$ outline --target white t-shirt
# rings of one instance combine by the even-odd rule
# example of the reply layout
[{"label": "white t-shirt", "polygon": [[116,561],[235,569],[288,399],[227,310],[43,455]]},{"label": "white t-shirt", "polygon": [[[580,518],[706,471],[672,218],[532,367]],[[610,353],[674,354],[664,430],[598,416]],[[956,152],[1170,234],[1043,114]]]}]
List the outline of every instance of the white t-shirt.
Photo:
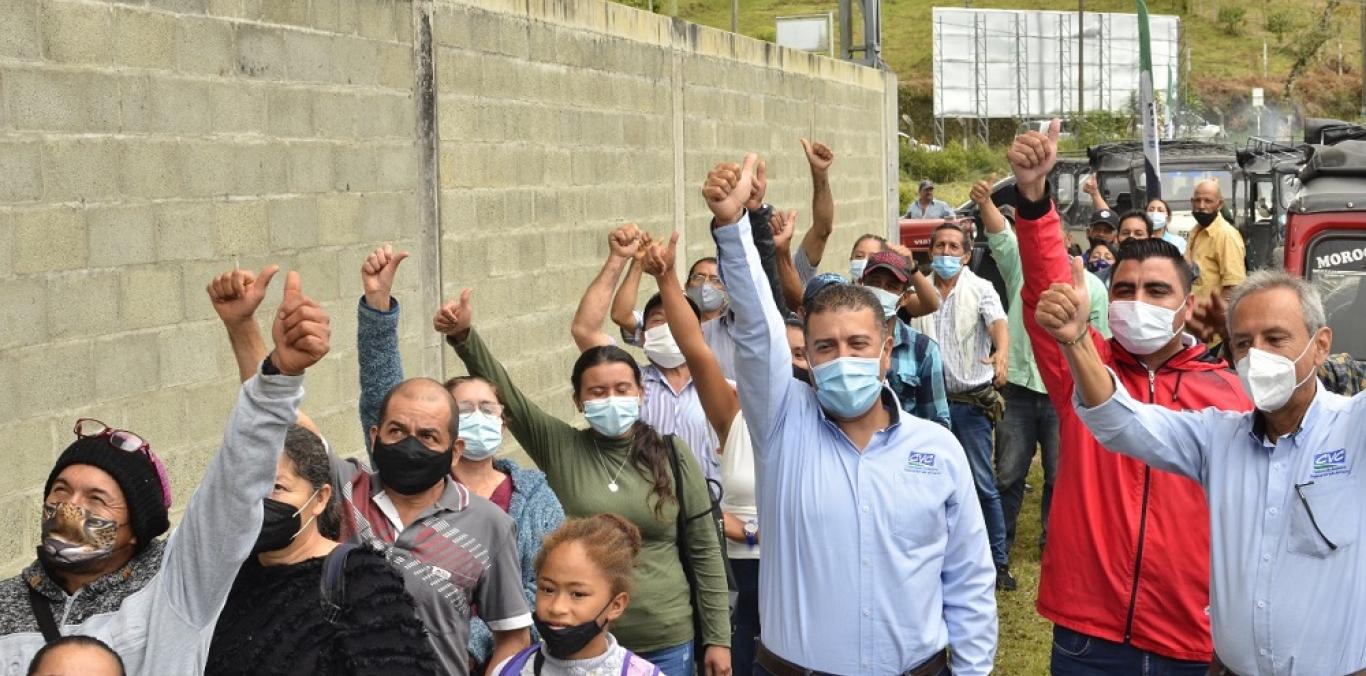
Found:
[{"label": "white t-shirt", "polygon": [[[743,415],[737,412],[719,458],[722,485],[724,493],[721,502],[721,509],[744,522],[752,519],[758,521],[755,490],[755,466],[751,440]],[[727,555],[733,559],[760,559],[760,545],[752,547],[743,542],[739,543],[726,539]]]}]

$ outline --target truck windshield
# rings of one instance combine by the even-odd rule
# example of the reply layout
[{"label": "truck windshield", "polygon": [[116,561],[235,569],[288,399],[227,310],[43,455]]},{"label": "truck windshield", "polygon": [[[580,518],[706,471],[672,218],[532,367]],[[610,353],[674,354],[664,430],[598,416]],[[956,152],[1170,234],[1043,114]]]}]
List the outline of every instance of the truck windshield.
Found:
[{"label": "truck windshield", "polygon": [[1328,323],[1333,330],[1333,352],[1348,352],[1358,360],[1366,359],[1366,294],[1361,294],[1366,276],[1366,236],[1330,235],[1316,239],[1309,249],[1306,264],[1310,280],[1321,292]]},{"label": "truck windshield", "polygon": [[[1162,173],[1162,195],[1174,211],[1188,211],[1190,207],[1190,199],[1196,185],[1201,181],[1207,179],[1218,180],[1224,201],[1229,203],[1233,197],[1233,178],[1231,172],[1225,170],[1193,168],[1165,170]],[[1138,176],[1140,183],[1146,184],[1145,176],[1140,172]]]}]

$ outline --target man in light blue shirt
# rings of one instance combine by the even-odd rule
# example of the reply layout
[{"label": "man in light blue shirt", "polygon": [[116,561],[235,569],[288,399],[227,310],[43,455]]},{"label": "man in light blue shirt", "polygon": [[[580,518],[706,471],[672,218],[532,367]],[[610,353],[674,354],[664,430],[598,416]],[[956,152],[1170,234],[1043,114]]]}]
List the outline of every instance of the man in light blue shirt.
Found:
[{"label": "man in light blue shirt", "polygon": [[1039,301],[1037,321],[1062,343],[1077,385],[1075,401],[1079,416],[1106,448],[1133,456],[1158,468],[1188,476],[1203,485],[1211,512],[1211,618],[1215,658],[1211,673],[1246,676],[1339,675],[1366,669],[1366,505],[1366,398],[1346,398],[1327,392],[1314,375],[1330,352],[1332,335],[1317,291],[1304,281],[1277,271],[1257,272],[1234,291],[1229,307],[1230,344],[1242,383],[1258,410],[1242,414],[1211,409],[1179,412],[1135,401],[1102,364],[1091,341],[1074,339],[1085,331],[1085,290],[1075,266],[1073,285],[1055,284]]},{"label": "man in light blue shirt", "polygon": [[948,674],[944,648],[952,648],[952,674],[965,676],[991,673],[997,640],[995,574],[969,465],[961,446],[945,428],[903,413],[883,382],[892,348],[880,304],[869,290],[850,285],[832,285],[815,295],[805,317],[806,344],[816,390],[794,379],[785,329],[752,242],[744,200],[749,192],[754,156],[744,166],[720,165],[710,173],[703,192],[712,211],[720,266],[734,309],[738,392],[754,446],[759,511],[765,516],[760,592],[763,626],[757,662],[761,673],[809,671],[842,674]]},{"label": "man in light blue shirt", "polygon": [[918,198],[908,208],[904,217],[914,219],[951,219],[956,216],[953,210],[945,201],[934,198],[935,184],[929,180],[922,180],[919,185]]}]

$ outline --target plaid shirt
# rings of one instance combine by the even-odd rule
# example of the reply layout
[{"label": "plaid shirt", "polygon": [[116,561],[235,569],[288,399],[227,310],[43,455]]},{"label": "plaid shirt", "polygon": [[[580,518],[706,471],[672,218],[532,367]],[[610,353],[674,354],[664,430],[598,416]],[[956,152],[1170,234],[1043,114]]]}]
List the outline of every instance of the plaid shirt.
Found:
[{"label": "plaid shirt", "polygon": [[904,411],[917,417],[939,423],[948,429],[950,425],[949,411],[945,390],[943,369],[939,345],[924,334],[898,319],[894,323],[895,334],[887,383],[897,396]]},{"label": "plaid shirt", "polygon": [[1353,396],[1358,393],[1366,390],[1366,367],[1349,353],[1330,354],[1318,371],[1318,377],[1329,391],[1344,396]]}]

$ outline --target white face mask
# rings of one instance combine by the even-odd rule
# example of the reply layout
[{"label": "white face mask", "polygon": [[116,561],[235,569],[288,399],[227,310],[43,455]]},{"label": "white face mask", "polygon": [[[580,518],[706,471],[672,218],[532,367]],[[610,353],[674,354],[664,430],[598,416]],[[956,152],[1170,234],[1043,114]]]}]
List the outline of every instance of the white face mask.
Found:
[{"label": "white face mask", "polygon": [[1312,339],[1299,356],[1292,360],[1281,355],[1254,348],[1250,348],[1247,354],[1236,363],[1235,367],[1245,391],[1252,400],[1257,409],[1264,412],[1276,412],[1285,406],[1297,388],[1315,375],[1313,370],[1302,380],[1296,381],[1296,365],[1313,344]]},{"label": "white face mask", "polygon": [[664,368],[675,368],[680,366],[685,362],[685,358],[673,337],[667,324],[662,324],[647,330],[644,335],[645,339],[642,347],[648,359],[653,363]]},{"label": "white face mask", "polygon": [[850,279],[852,283],[859,283],[861,280],[865,269],[867,265],[867,259],[850,259]]},{"label": "white face mask", "polygon": [[890,319],[896,315],[897,310],[900,299],[899,295],[877,287],[867,286],[866,288],[876,296],[883,309],[884,315],[884,319]]},{"label": "white face mask", "polygon": [[1137,356],[1146,356],[1156,352],[1168,344],[1180,329],[1174,330],[1172,325],[1178,312],[1185,307],[1185,302],[1175,310],[1138,301],[1112,301],[1109,306],[1108,316],[1111,329],[1114,336],[1124,349]]}]

